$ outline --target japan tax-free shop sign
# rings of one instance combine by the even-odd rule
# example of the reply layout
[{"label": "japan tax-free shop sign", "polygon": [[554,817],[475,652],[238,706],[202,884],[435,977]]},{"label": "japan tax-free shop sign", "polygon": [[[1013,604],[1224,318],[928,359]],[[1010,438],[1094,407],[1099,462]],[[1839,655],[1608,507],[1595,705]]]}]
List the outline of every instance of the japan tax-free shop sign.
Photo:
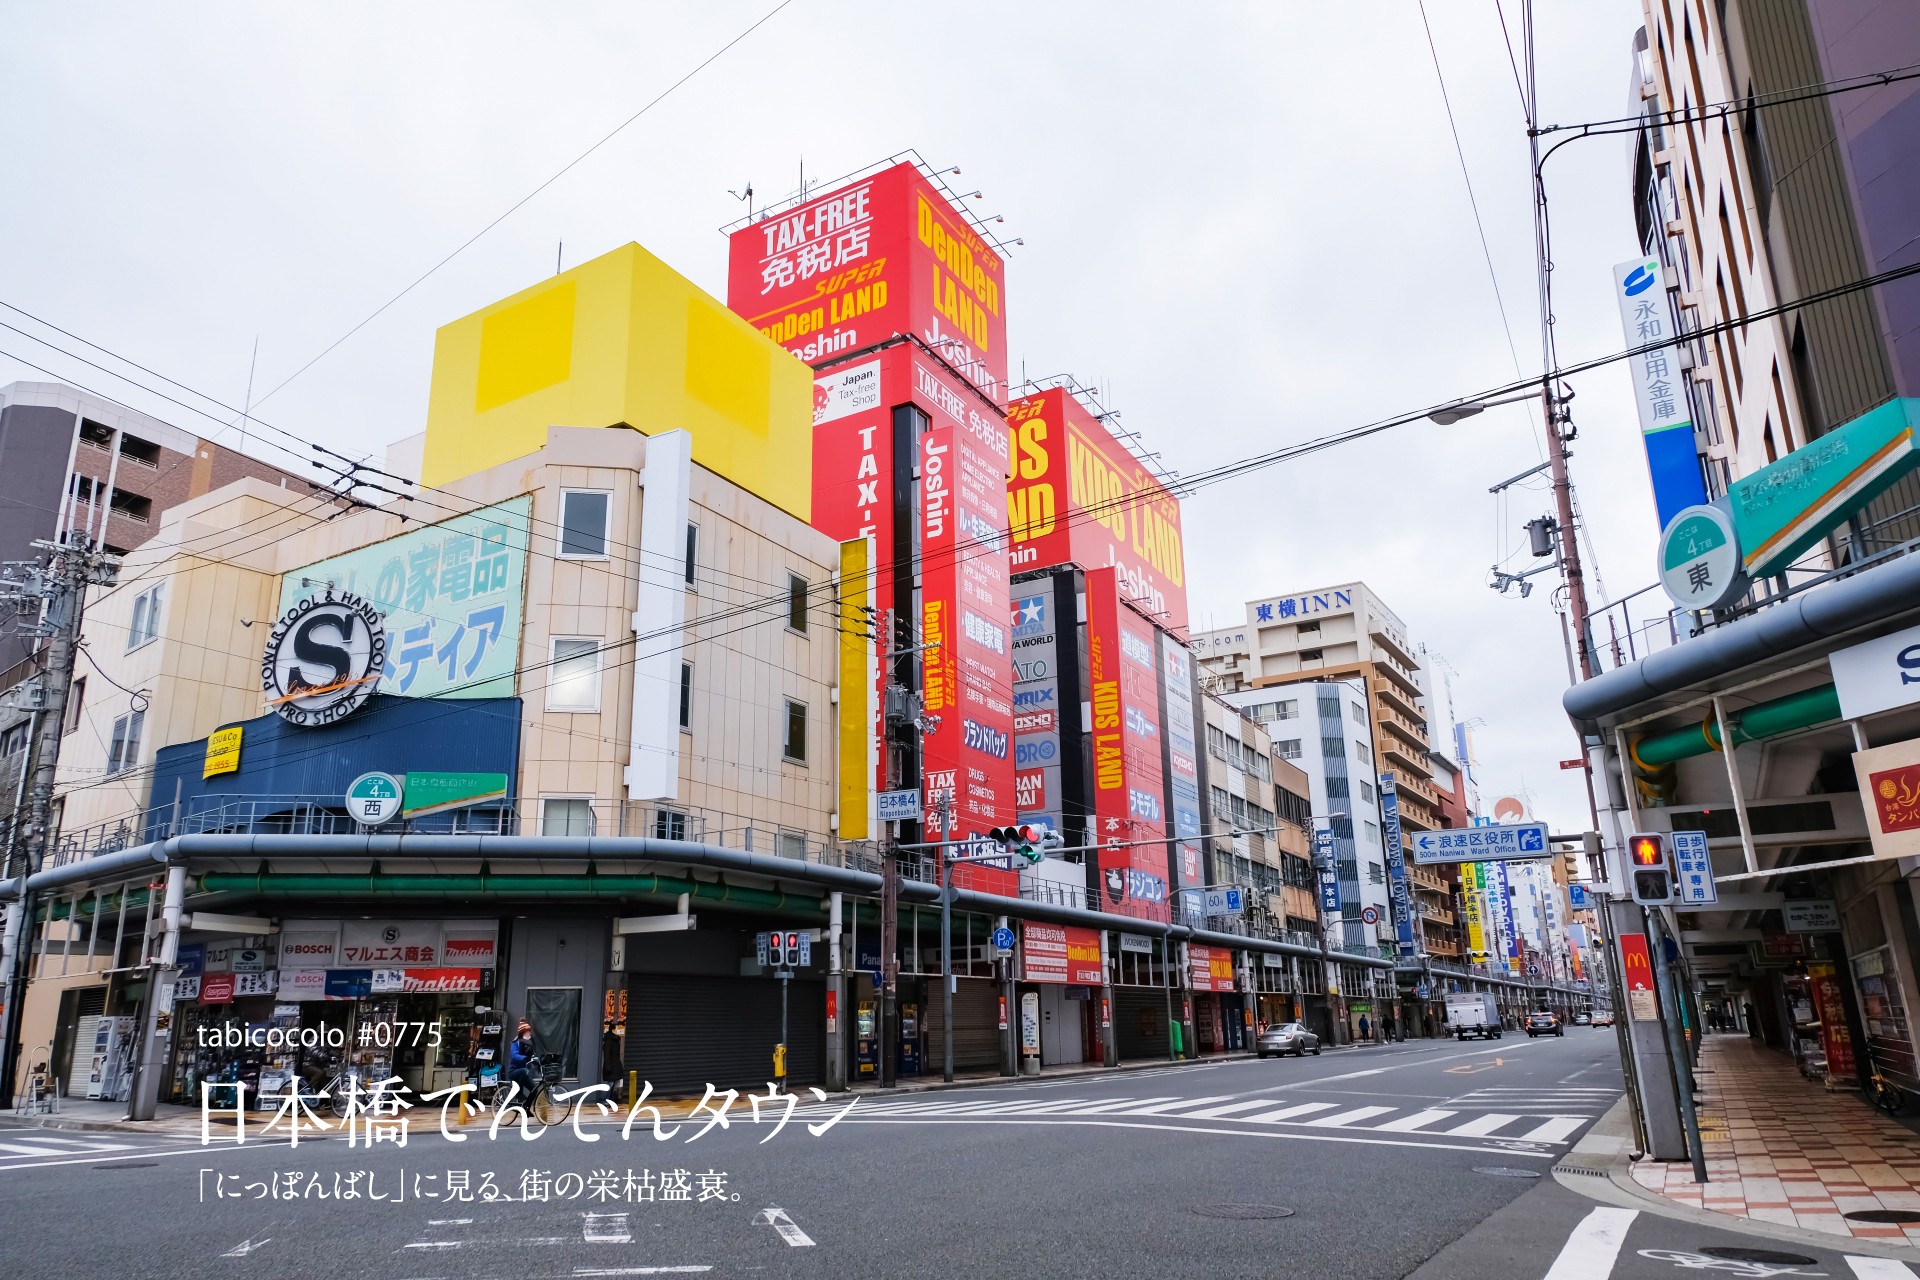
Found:
[{"label": "japan tax-free shop sign", "polygon": [[370,603],[384,618],[387,646],[376,691],[400,696],[478,698],[514,695],[533,497],[524,495],[288,572],[282,579],[279,612],[282,617],[306,600],[322,598],[329,592],[354,594]]}]

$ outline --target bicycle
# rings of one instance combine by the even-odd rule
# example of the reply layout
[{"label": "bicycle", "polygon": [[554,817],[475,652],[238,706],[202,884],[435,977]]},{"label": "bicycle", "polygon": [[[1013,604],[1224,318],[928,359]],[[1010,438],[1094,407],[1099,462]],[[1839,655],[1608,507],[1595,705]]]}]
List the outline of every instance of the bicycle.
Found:
[{"label": "bicycle", "polygon": [[1874,1106],[1891,1116],[1897,1116],[1905,1110],[1908,1101],[1905,1093],[1888,1079],[1878,1066],[1873,1049],[1873,1040],[1868,1036],[1865,1047],[1869,1074],[1868,1097]]},{"label": "bicycle", "polygon": [[531,1096],[524,1098],[515,1093],[517,1082],[507,1080],[503,1073],[484,1098],[477,1089],[474,1096],[485,1105],[504,1111],[517,1107],[523,1109],[544,1125],[553,1125],[565,1118],[569,1107],[555,1098],[554,1094],[562,1078],[563,1065],[557,1057],[534,1055],[529,1062],[529,1070],[536,1082]]}]

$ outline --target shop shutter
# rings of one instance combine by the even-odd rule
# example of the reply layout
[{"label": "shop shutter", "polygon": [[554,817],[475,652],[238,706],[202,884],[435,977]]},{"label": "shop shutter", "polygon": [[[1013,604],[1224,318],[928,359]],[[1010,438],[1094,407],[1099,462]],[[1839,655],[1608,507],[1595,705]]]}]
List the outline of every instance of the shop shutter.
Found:
[{"label": "shop shutter", "polygon": [[[998,983],[989,979],[959,977],[954,995],[954,1018],[956,1030],[954,1053],[956,1071],[997,1070],[1000,1063],[1000,1033],[998,1029]],[[938,978],[929,978],[924,1026],[922,1074],[933,1074],[942,1071],[944,1048],[942,1019],[943,1011]]]},{"label": "shop shutter", "polygon": [[[1115,1011],[1118,1053],[1121,1059],[1167,1058],[1169,1054],[1167,993],[1163,988],[1114,987]],[[1177,994],[1173,1008],[1179,1010]]]},{"label": "shop shutter", "polygon": [[[781,1031],[780,982],[755,978],[631,974],[628,980],[628,1017],[623,1065],[661,1095],[688,1094],[699,1097],[705,1085],[764,1093],[773,1072],[772,1053]],[[821,1083],[824,1077],[825,983],[797,979],[788,983],[788,1084],[797,1088]]]}]

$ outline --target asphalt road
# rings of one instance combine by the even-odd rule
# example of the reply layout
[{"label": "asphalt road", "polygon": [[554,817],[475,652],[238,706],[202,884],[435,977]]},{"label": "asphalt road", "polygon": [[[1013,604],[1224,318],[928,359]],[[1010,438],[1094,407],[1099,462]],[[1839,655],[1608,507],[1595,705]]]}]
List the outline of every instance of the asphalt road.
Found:
[{"label": "asphalt road", "polygon": [[[1214,1064],[859,1100],[842,1119],[843,1097],[801,1107],[777,1134],[774,1108],[753,1123],[743,1100],[723,1127],[671,1120],[659,1140],[645,1117],[624,1140],[619,1124],[562,1125],[533,1138],[475,1123],[456,1144],[440,1136],[436,1115],[418,1116],[406,1147],[249,1135],[243,1146],[144,1136],[67,1134],[68,1149],[31,1131],[0,1130],[0,1249],[15,1274],[120,1277],[499,1277],[523,1280],[655,1275],[876,1277],[1149,1275],[1391,1278],[1542,1277],[1596,1205],[1541,1176],[1619,1096],[1613,1036],[1574,1026],[1563,1039],[1377,1046],[1309,1058]],[[1622,1266],[1649,1263],[1634,1250],[1697,1241],[1699,1231],[1668,1237],[1643,1213]]]}]

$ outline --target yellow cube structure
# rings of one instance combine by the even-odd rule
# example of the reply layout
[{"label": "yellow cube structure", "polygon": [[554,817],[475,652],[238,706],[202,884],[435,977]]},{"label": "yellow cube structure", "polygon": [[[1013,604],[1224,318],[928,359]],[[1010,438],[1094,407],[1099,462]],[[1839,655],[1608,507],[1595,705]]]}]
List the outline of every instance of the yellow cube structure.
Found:
[{"label": "yellow cube structure", "polygon": [[811,517],[812,370],[638,244],[630,243],[443,326],[437,333],[421,478],[424,485],[439,486],[542,448],[550,426],[629,427],[650,435],[683,428],[691,435],[693,461],[805,521]]}]

